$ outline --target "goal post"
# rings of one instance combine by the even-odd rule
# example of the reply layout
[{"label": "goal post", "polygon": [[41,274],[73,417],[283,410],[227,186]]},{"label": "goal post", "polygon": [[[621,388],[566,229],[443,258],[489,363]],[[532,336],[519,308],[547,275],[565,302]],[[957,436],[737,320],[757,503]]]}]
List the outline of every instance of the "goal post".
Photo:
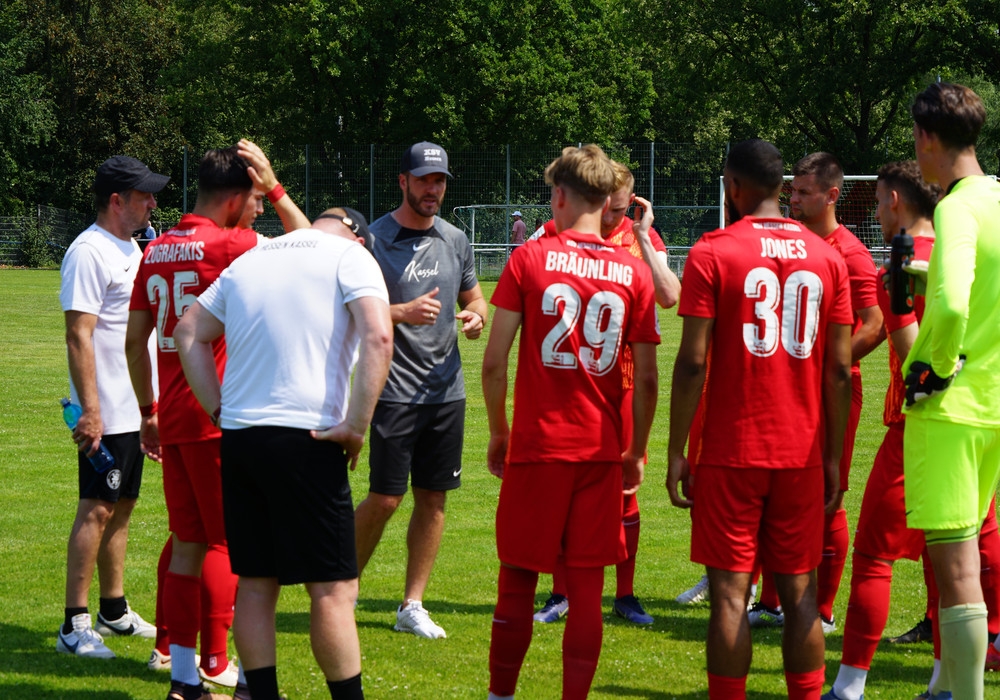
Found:
[{"label": "goal post", "polygon": [[[875,194],[877,175],[844,175],[844,182],[836,207],[837,221],[847,228],[871,250],[880,252],[885,246],[883,239],[881,227],[875,216],[877,202]],[[790,217],[791,175],[785,175],[779,201],[784,216]],[[723,178],[719,176],[719,228],[725,227],[725,202]]]}]

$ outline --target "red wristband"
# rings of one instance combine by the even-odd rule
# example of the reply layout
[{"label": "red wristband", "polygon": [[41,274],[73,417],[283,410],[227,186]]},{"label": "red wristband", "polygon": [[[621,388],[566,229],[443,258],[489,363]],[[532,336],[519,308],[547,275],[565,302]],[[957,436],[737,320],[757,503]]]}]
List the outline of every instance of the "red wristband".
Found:
[{"label": "red wristband", "polygon": [[155,400],[150,404],[139,407],[141,417],[150,417],[156,414],[158,410],[158,404]]},{"label": "red wristband", "polygon": [[266,196],[270,203],[274,204],[283,197],[284,197],[286,193],[282,185],[278,183],[268,192],[267,192]]}]

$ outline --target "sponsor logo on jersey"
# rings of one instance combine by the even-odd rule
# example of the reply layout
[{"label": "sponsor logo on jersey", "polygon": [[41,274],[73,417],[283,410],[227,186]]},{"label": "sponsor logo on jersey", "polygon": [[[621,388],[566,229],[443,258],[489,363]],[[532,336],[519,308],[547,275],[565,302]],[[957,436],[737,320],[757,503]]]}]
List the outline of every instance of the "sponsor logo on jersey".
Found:
[{"label": "sponsor logo on jersey", "polygon": [[777,239],[766,237],[760,237],[761,249],[761,257],[788,259],[803,259],[807,258],[807,254],[805,241],[801,239]]},{"label": "sponsor logo on jersey", "polygon": [[408,282],[424,280],[430,277],[435,277],[439,275],[439,261],[436,261],[432,268],[419,267],[416,261],[411,261],[404,270],[404,279]]}]

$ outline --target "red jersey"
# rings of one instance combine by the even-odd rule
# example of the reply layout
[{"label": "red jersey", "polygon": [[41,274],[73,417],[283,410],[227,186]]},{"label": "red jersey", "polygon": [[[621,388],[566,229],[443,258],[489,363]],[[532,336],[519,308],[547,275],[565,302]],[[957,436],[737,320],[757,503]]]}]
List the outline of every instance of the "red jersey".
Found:
[{"label": "red jersey", "polygon": [[623,380],[621,369],[621,354],[628,343],[660,343],[652,279],[648,267],[617,247],[605,245],[597,236],[567,230],[556,236],[547,236],[515,250],[504,270],[491,299],[495,306],[522,314],[514,397],[514,413],[508,452],[509,463],[576,462],[618,462],[621,458]]},{"label": "red jersey", "polygon": [[[633,220],[626,216],[612,233],[604,239],[608,244],[618,246],[624,249],[637,259],[643,260],[641,247],[633,231]],[[626,391],[634,387],[634,365],[630,348],[625,346],[622,359],[623,385]],[[653,248],[658,252],[667,252],[660,235],[651,227],[649,234]],[[630,396],[626,396],[625,400],[631,400]]]},{"label": "red jersey", "polygon": [[823,437],[823,374],[828,325],[852,323],[848,271],[843,261],[824,241],[791,219],[744,218],[728,227],[705,234],[691,249],[685,266],[679,315],[715,319],[710,347],[712,369],[702,396],[704,415],[698,460],[702,464],[733,467],[790,468],[821,466]]},{"label": "red jersey", "polygon": [[[850,278],[851,300],[854,321],[851,332],[855,332],[863,325],[857,310],[878,306],[877,289],[879,285],[875,264],[868,248],[845,226],[839,225],[825,240],[840,253],[847,265]],[[860,361],[854,364],[855,371],[860,371]]]},{"label": "red jersey", "polygon": [[[175,228],[150,242],[144,252],[131,297],[130,310],[150,311],[156,324],[158,354],[159,398],[159,433],[162,444],[173,444],[196,441],[219,436],[221,431],[214,427],[187,384],[174,343],[173,335],[176,324],[184,312],[234,259],[257,244],[257,233],[249,229],[221,229],[210,219],[192,214],[185,214]],[[222,377],[225,364],[225,341],[221,337],[213,345],[218,373]]]},{"label": "red jersey", "polygon": [[[890,381],[885,398],[883,414],[883,421],[886,426],[903,423],[904,415],[901,410],[905,396],[905,387],[902,374],[902,361],[898,356],[892,343],[889,341],[889,355]],[[925,296],[914,296],[914,311],[903,315],[892,314],[890,297],[883,284],[877,285],[878,301],[883,313],[886,331],[890,334],[902,328],[922,320],[925,306]],[[933,237],[916,236],[914,240],[914,260],[928,261],[935,241]]]}]

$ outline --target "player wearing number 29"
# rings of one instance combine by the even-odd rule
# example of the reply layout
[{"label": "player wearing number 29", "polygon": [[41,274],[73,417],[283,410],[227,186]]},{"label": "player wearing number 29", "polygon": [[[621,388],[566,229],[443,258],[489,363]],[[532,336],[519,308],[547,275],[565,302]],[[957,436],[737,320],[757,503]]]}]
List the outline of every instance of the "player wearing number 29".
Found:
[{"label": "player wearing number 29", "polygon": [[[207,547],[227,544],[222,509],[220,450],[221,431],[201,408],[186,382],[174,342],[174,329],[184,312],[233,260],[258,244],[258,235],[251,229],[230,228],[240,221],[254,185],[271,198],[288,231],[309,226],[309,222],[280,186],[265,155],[256,145],[244,140],[237,146],[207,152],[200,163],[198,197],[193,213],[185,214],[176,227],[148,244],[133,289],[126,345],[133,385],[144,417],[141,435],[145,452],[162,455],[165,495],[172,538],[169,567],[160,583],[164,618],[157,623],[169,631],[169,659],[172,681],[171,698],[200,697],[201,682],[193,653],[200,628],[202,638],[201,677],[229,686],[236,684],[235,669],[228,668],[227,641],[236,589],[236,578],[229,568],[203,566]],[[157,335],[160,388],[159,409],[153,399],[146,341],[155,329]],[[217,371],[221,377],[226,358],[223,338],[213,343]],[[161,639],[153,655],[163,657]]]},{"label": "player wearing number 29", "polygon": [[[778,201],[783,172],[782,156],[772,144],[755,138],[732,147],[723,173],[731,226],[704,235],[692,248],[685,266],[679,312],[684,317],[682,338],[673,373],[667,490],[674,505],[693,508],[691,559],[707,566],[711,606],[707,647],[709,698],[745,698],[752,644],[745,606],[758,545],[763,563],[773,571],[785,616],[783,651],[789,698],[818,698],[824,679],[824,640],[816,605],[816,568],[821,558],[825,508],[831,508],[839,491],[839,464],[850,401],[850,338],[852,318],[848,271],[840,255],[799,223],[781,217]],[[712,369],[705,387],[703,437],[696,484],[692,484],[684,447],[700,399],[710,353]]]},{"label": "player wearing number 29", "polygon": [[[539,572],[552,572],[561,551],[565,562],[567,591],[574,613],[568,617],[563,646],[563,698],[587,697],[601,649],[603,567],[624,560],[626,553],[622,527],[622,492],[633,493],[642,481],[644,455],[655,406],[657,387],[655,347],[659,342],[652,277],[647,265],[616,245],[608,245],[601,237],[601,217],[616,183],[612,163],[599,147],[568,148],[545,169],[546,182],[552,186],[552,210],[558,233],[515,249],[491,300],[497,308],[483,364],[483,388],[490,425],[488,468],[503,480],[496,519],[498,555],[501,563],[490,650],[490,698],[513,697],[523,659],[531,640],[533,603]],[[634,419],[631,443],[622,455],[622,355],[626,345],[632,348],[634,364]],[[518,328],[521,332],[514,392],[513,429],[508,425],[506,409],[508,355]],[[648,229],[653,217],[647,208],[642,225]]]}]

